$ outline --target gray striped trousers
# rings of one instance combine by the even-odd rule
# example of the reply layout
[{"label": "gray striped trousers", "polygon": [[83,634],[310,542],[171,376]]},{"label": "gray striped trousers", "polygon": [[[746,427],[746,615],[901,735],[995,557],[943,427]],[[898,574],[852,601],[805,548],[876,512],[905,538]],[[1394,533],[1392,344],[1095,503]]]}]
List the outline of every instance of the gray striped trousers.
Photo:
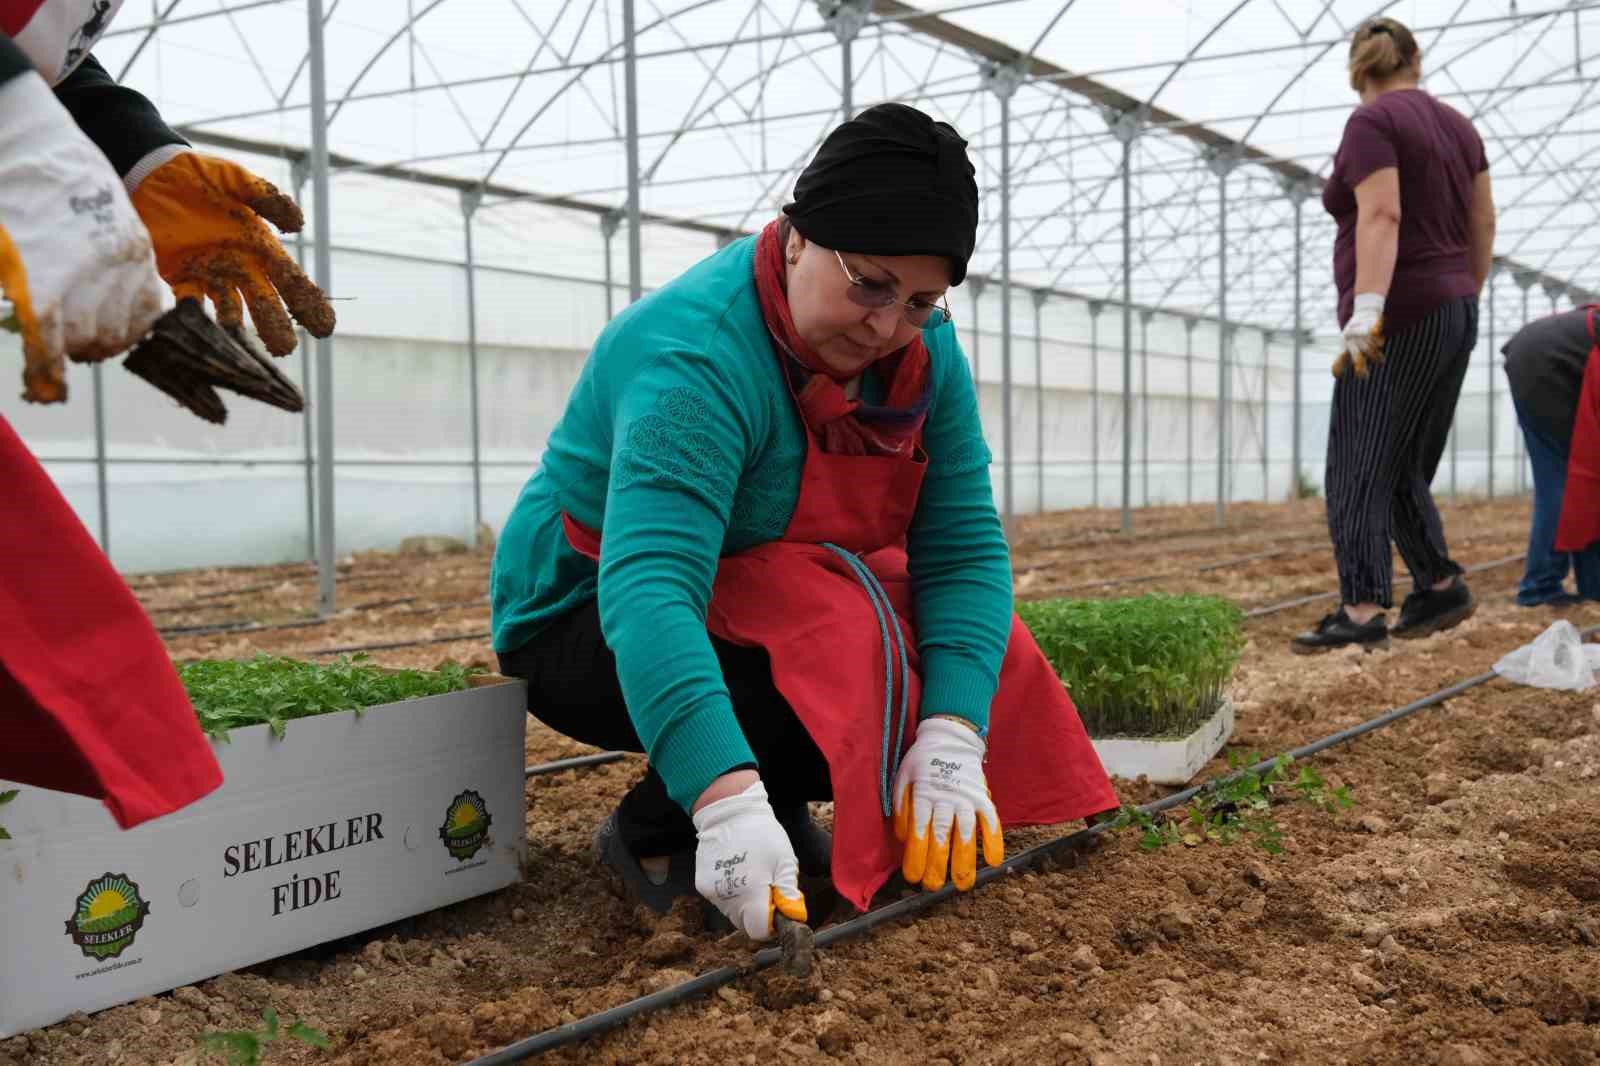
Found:
[{"label": "gray striped trousers", "polygon": [[1444,531],[1430,488],[1444,451],[1467,366],[1478,335],[1478,298],[1465,296],[1451,301],[1385,341],[1385,361],[1362,380],[1349,373],[1336,383],[1332,403],[1325,477],[1327,519],[1339,573],[1342,602],[1393,606],[1392,541],[1420,590],[1463,571],[1449,558]]}]

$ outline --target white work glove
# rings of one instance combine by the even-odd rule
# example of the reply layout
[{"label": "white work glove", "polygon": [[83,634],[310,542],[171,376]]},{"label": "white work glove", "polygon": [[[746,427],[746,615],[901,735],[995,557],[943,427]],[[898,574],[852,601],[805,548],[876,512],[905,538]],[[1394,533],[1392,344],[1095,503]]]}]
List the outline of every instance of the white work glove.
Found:
[{"label": "white work glove", "polygon": [[1004,860],[1004,846],[1000,823],[982,768],[986,744],[970,724],[932,716],[919,722],[915,740],[901,763],[894,786],[894,826],[897,839],[905,844],[902,873],[906,881],[932,891],[943,887],[947,872],[960,891],[972,888],[976,878],[977,834],[981,827],[985,863],[992,867]]},{"label": "white work glove", "polygon": [[63,402],[67,397],[64,358],[93,362],[124,352],[141,340],[161,313],[166,287],[158,272],[150,238],[113,166],[81,130],[39,76],[29,71],[0,86],[0,291],[11,305],[12,328],[23,335],[25,399],[40,403]]},{"label": "white work glove", "polygon": [[692,815],[698,837],[695,883],[697,891],[720,910],[734,926],[756,941],[769,939],[775,934],[775,910],[798,922],[806,922],[805,901],[798,884],[798,863],[790,840],[772,810],[763,784],[759,780],[740,793],[711,803]]},{"label": "white work glove", "polygon": [[1355,295],[1352,315],[1343,331],[1342,348],[1332,367],[1334,378],[1339,379],[1353,366],[1356,376],[1363,379],[1368,376],[1369,367],[1381,364],[1384,357],[1382,318],[1385,296],[1378,293],[1359,293]]}]

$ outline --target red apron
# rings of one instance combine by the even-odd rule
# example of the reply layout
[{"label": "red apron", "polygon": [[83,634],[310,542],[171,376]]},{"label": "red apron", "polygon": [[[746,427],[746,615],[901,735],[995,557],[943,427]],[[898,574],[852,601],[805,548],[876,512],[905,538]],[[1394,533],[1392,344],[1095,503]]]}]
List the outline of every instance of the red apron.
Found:
[{"label": "red apron", "polygon": [[1587,315],[1591,346],[1577,408],[1568,461],[1561,515],[1554,546],[1555,550],[1565,552],[1581,552],[1600,539],[1600,338],[1596,338],[1595,321],[1596,306],[1590,306]]},{"label": "red apron", "polygon": [[[847,563],[823,544],[831,543],[856,554],[878,578],[896,612],[908,659],[909,674],[901,679],[897,654],[890,652],[896,687],[894,718],[898,728],[898,687],[907,686],[909,706],[902,751],[913,741],[922,694],[905,542],[928,460],[919,446],[909,458],[826,454],[810,433],[798,502],[784,537],[720,560],[706,618],[709,631],[728,642],[765,648],[771,659],[773,679],[828,761],[834,796],[832,880],[839,893],[861,910],[902,863],[903,849],[882,809],[880,787],[884,750],[884,633],[866,589]],[[985,774],[1003,827],[1067,822],[1117,807],[1118,799],[1063,684],[1016,614],[991,711]],[[567,538],[576,551],[598,560],[600,538],[563,515]]]},{"label": "red apron", "polygon": [[164,645],[143,610],[41,466],[5,420],[0,417],[0,478],[6,486],[4,507],[0,507],[0,767],[0,780],[101,799],[123,830],[179,809],[215,790],[223,782],[220,768]]}]

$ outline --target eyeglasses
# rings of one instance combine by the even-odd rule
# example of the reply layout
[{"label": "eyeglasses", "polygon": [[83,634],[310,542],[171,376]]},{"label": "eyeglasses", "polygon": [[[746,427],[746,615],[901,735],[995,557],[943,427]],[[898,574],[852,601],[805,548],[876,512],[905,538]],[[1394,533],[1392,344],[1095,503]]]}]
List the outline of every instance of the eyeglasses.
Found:
[{"label": "eyeglasses", "polygon": [[847,295],[851,301],[859,306],[870,309],[881,309],[897,303],[901,305],[903,318],[911,325],[920,329],[931,326],[936,328],[950,321],[952,316],[947,306],[917,300],[899,301],[892,286],[853,273],[843,259],[841,254],[835,249],[835,256],[850,282]]}]

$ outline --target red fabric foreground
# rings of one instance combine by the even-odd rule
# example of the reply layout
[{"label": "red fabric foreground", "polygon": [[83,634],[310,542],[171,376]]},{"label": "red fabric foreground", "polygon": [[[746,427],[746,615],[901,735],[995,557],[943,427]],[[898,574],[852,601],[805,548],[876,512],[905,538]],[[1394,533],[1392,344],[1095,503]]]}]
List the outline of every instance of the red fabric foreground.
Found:
[{"label": "red fabric foreground", "polygon": [[1554,546],[1557,551],[1581,552],[1600,539],[1600,341],[1596,337],[1596,307],[1590,307],[1587,316],[1592,346],[1586,366],[1575,418],[1574,430],[1568,458],[1567,475],[1561,514]]},{"label": "red fabric foreground", "polygon": [[0,779],[102,800],[123,830],[178,810],[220,787],[223,775],[163,643],[142,608],[38,462],[5,420],[0,418],[0,483],[6,486],[0,511]]}]

